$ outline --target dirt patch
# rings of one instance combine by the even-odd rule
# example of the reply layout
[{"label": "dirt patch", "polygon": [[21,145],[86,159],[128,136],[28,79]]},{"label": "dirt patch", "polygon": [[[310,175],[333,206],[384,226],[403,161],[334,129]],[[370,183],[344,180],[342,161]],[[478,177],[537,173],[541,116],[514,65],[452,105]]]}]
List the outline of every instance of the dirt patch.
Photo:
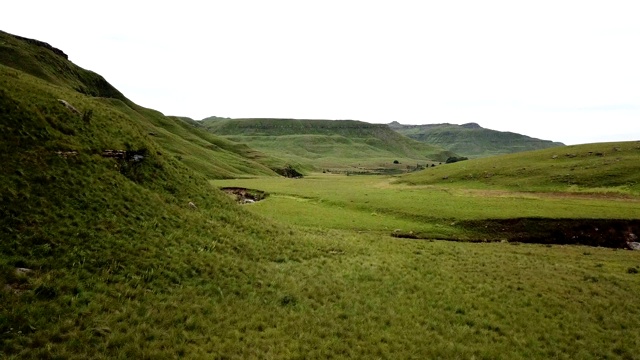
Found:
[{"label": "dirt patch", "polygon": [[302,178],[303,174],[299,172],[294,168],[290,165],[285,166],[287,167],[282,168],[278,168],[274,169],[275,172],[282,176],[289,178]]},{"label": "dirt patch", "polygon": [[569,244],[595,246],[615,248],[633,249],[633,243],[638,242],[638,234],[640,234],[640,220],[610,219],[556,219],[534,218],[518,218],[514,219],[494,219],[461,221],[460,225],[492,239],[505,239],[511,242],[550,244]]},{"label": "dirt patch", "polygon": [[244,204],[253,203],[260,201],[264,199],[268,196],[268,193],[260,190],[250,189],[238,187],[224,187],[226,188],[221,188],[221,190],[234,197],[238,203]]},{"label": "dirt patch", "polygon": [[[472,233],[472,238],[438,238],[438,240],[475,242],[491,242],[506,241],[516,243],[527,243],[569,245],[581,245],[625,249],[640,250],[640,220],[612,219],[558,219],[536,218],[517,218],[513,219],[500,219],[466,220],[454,223]],[[421,239],[432,239],[427,235],[401,231],[395,231],[390,235],[398,238]]]}]

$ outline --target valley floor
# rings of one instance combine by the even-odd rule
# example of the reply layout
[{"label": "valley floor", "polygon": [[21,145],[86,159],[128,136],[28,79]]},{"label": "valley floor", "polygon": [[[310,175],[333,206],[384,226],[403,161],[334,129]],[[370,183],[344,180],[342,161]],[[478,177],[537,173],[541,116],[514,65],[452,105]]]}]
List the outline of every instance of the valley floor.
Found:
[{"label": "valley floor", "polygon": [[[250,297],[234,310],[242,309],[248,315],[225,321],[233,335],[226,334],[220,340],[228,346],[228,353],[249,357],[326,358],[480,358],[488,359],[574,358],[636,358],[640,349],[640,338],[634,335],[640,325],[640,311],[634,300],[640,288],[640,252],[598,247],[497,242],[480,243],[402,239],[390,236],[396,231],[430,234],[435,238],[472,236],[470,229],[460,229],[456,222],[486,217],[505,218],[519,215],[564,217],[635,218],[640,217],[638,200],[622,196],[514,192],[396,185],[389,177],[317,175],[302,179],[266,178],[214,181],[215,186],[240,186],[269,192],[265,200],[244,206],[250,211],[277,221],[304,227],[306,233],[316,234],[311,244],[318,250],[312,258],[282,257],[260,265],[269,279],[265,285],[280,293],[275,317],[259,305],[261,299]],[[238,343],[246,344],[242,351],[237,348]]]},{"label": "valley floor", "polygon": [[[215,186],[222,187],[234,186],[263,191],[269,195],[265,200],[247,207],[252,212],[269,217],[277,221],[311,228],[336,229],[364,232],[373,232],[414,238],[483,241],[517,240],[522,238],[522,227],[527,227],[531,230],[550,225],[570,227],[573,221],[584,234],[584,224],[592,222],[604,231],[616,231],[616,237],[624,237],[628,227],[640,233],[640,197],[619,193],[586,192],[579,189],[562,192],[535,192],[515,191],[498,188],[477,188],[461,186],[409,185],[397,182],[398,177],[382,176],[351,176],[328,174],[315,174],[301,179],[264,177],[249,179],[221,180],[211,181]],[[582,243],[613,247],[622,247],[619,243],[608,244],[604,239],[588,239]],[[509,219],[523,219],[529,222],[508,229]],[[546,235],[542,229],[536,229],[538,237]],[[555,220],[557,224],[540,222],[545,219]],[[616,223],[612,228],[608,229],[608,223]],[[569,237],[575,236],[569,231]]]}]

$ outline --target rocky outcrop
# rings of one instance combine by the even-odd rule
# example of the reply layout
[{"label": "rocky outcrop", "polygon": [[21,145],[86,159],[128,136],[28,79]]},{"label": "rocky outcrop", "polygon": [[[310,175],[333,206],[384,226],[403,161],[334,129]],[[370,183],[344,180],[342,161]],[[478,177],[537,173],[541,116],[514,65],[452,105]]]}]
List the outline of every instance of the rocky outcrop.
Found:
[{"label": "rocky outcrop", "polygon": [[234,196],[237,202],[243,204],[248,204],[263,200],[269,195],[265,192],[260,190],[250,189],[239,187],[226,187],[220,189],[230,195]]},{"label": "rocky outcrop", "polygon": [[58,103],[59,102],[63,105],[68,109],[73,112],[77,114],[81,114],[79,110],[75,108],[75,107],[65,100],[61,99],[58,99]]},{"label": "rocky outcrop", "polygon": [[33,39],[23,37],[16,35],[10,34],[14,37],[21,40],[37,46],[45,48],[51,51],[57,55],[63,57],[63,58],[68,60],[68,55],[66,54],[61,50],[56,48],[45,42]]},{"label": "rocky outcrop", "polygon": [[297,171],[296,169],[289,165],[285,167],[280,169],[274,169],[275,172],[282,176],[289,178],[302,178],[303,174]]},{"label": "rocky outcrop", "polygon": [[147,154],[148,151],[145,148],[140,150],[104,150],[101,157],[120,159],[133,162],[138,162],[143,160]]},{"label": "rocky outcrop", "polygon": [[460,125],[460,127],[468,129],[482,129],[482,128],[479,124],[471,122],[472,123],[468,123]]}]

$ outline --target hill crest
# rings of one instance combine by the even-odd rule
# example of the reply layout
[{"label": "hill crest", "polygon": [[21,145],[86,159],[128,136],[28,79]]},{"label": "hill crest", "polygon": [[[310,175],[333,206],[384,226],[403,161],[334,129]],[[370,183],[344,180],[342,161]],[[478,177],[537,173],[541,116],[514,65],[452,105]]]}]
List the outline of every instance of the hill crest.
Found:
[{"label": "hill crest", "polygon": [[446,149],[471,158],[485,157],[489,156],[543,149],[565,145],[561,143],[539,139],[511,132],[506,132],[483,128],[478,124],[473,122],[460,125],[447,123],[414,125],[404,125],[394,121],[388,125],[392,129],[415,140],[441,146]]},{"label": "hill crest", "polygon": [[404,162],[424,165],[431,162],[440,162],[455,154],[442,148],[410,139],[392,130],[385,124],[374,124],[353,120],[322,120],[265,118],[249,119],[231,119],[209,118],[202,120],[203,125],[215,134],[224,136],[231,140],[246,143],[259,150],[277,157],[294,161],[309,168],[342,167],[372,166]]},{"label": "hill crest", "polygon": [[353,130],[366,130],[379,129],[384,131],[387,126],[383,124],[373,124],[355,120],[334,120],[312,119],[265,118],[237,118],[233,119],[207,118],[202,120],[203,124],[210,129],[215,130],[216,133],[224,135],[258,135],[262,134],[271,136],[276,135],[313,134],[342,133],[345,129],[349,134]]},{"label": "hill crest", "polygon": [[601,191],[629,193],[638,193],[640,168],[637,161],[640,154],[640,142],[625,142],[581,144],[517,153],[500,155],[492,158],[479,158],[426,170],[405,176],[401,181],[413,184],[424,185],[445,184],[451,185],[460,184],[471,187],[488,188],[507,188],[516,190],[539,191]]}]

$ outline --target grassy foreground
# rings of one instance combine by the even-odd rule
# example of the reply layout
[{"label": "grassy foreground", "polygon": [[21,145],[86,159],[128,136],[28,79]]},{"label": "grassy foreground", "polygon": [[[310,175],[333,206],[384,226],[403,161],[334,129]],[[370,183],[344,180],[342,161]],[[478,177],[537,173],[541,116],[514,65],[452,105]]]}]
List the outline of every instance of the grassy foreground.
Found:
[{"label": "grassy foreground", "polygon": [[[640,325],[635,317],[638,312],[631,301],[640,284],[636,271],[640,265],[638,252],[579,246],[549,246],[514,243],[475,243],[395,239],[388,235],[395,228],[429,231],[437,238],[438,234],[463,236],[465,232],[454,223],[460,219],[493,216],[511,217],[528,212],[532,215],[551,214],[558,216],[604,216],[638,218],[638,200],[590,198],[583,196],[557,198],[557,194],[493,192],[400,185],[386,177],[318,175],[297,180],[268,178],[212,181],[219,186],[244,186],[268,191],[271,195],[265,200],[245,207],[278,222],[299,224],[331,241],[343,237],[320,262],[286,263],[291,285],[316,301],[327,302],[327,297],[336,301],[333,315],[320,321],[314,313],[308,327],[299,330],[302,337],[321,346],[326,343],[315,338],[324,321],[334,327],[331,333],[319,336],[332,338],[331,349],[339,348],[338,357],[381,358],[634,358],[640,344],[632,329]],[[313,352],[314,356],[323,357],[337,354],[330,349],[327,353]]]}]

